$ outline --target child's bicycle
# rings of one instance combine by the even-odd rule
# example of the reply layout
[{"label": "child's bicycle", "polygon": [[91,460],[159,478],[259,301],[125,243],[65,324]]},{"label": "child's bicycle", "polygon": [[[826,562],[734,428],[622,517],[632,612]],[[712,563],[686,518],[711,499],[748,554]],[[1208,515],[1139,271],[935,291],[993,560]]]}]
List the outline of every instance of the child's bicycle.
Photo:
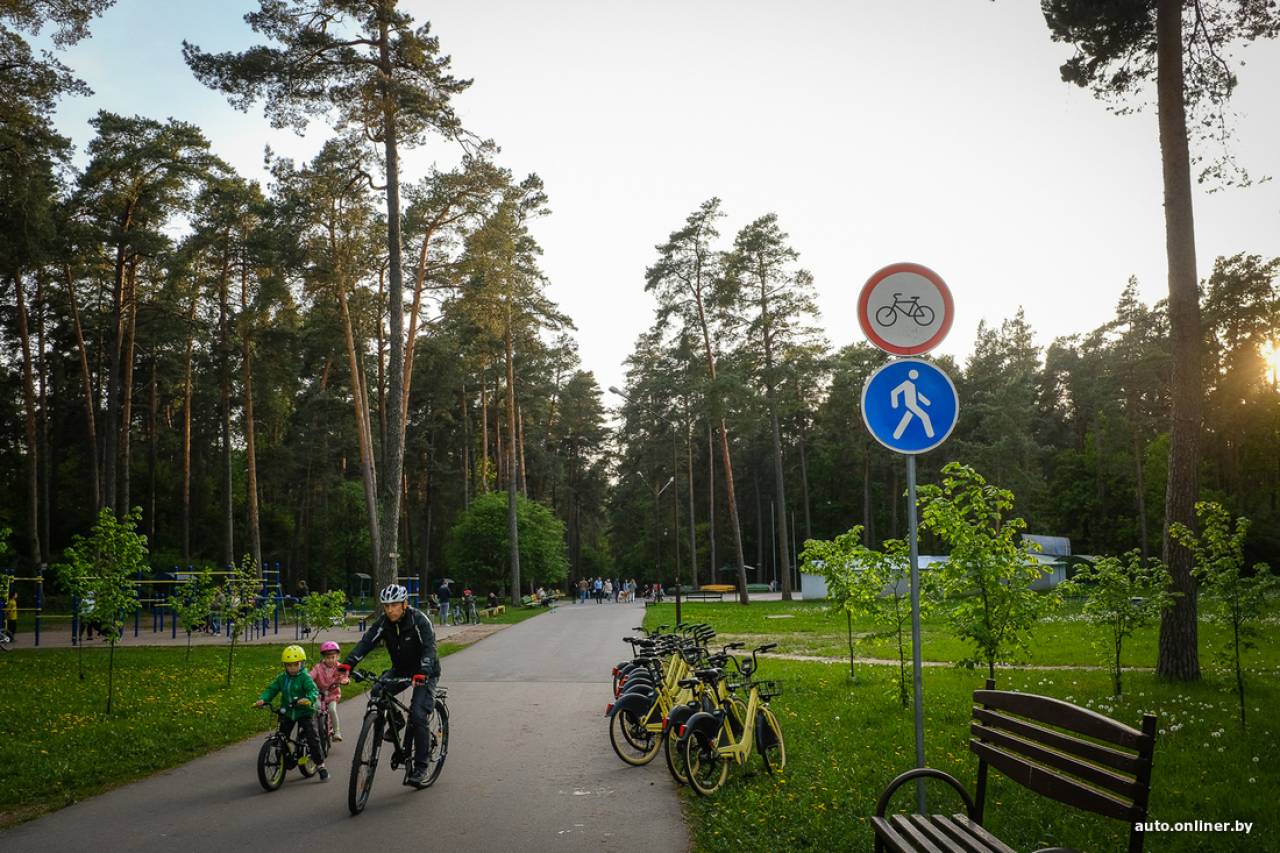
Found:
[{"label": "child's bicycle", "polygon": [[[258,778],[263,788],[270,792],[278,789],[284,781],[287,771],[296,768],[304,777],[309,778],[316,773],[317,765],[324,761],[324,757],[307,756],[308,751],[299,725],[295,725],[292,735],[287,736],[278,728],[267,736],[259,752],[257,763]],[[268,704],[261,707],[283,718],[286,707]],[[327,740],[321,728],[321,752],[327,752]]]},{"label": "child's bicycle", "polygon": [[[393,750],[390,762],[392,770],[404,766],[406,783],[413,766],[413,738],[407,723],[410,709],[393,694],[410,684],[411,680],[386,672],[377,677],[353,669],[350,676],[357,681],[373,680],[374,683],[352,759],[348,800],[349,810],[354,815],[361,813],[367,804],[385,735]],[[429,722],[429,757],[427,773],[420,788],[430,787],[439,776],[446,759],[449,733],[449,721],[445,688],[436,686],[434,696],[434,711]]]},{"label": "child's bicycle", "polygon": [[11,649],[8,648],[13,641],[12,637],[4,627],[0,627],[0,650],[7,652]]}]

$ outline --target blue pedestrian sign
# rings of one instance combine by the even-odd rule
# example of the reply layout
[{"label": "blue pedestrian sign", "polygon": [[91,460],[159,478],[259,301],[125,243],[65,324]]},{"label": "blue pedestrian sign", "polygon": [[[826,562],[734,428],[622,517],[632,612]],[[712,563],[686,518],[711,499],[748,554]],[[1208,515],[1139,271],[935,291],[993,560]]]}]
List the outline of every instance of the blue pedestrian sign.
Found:
[{"label": "blue pedestrian sign", "polygon": [[892,361],[881,367],[867,381],[862,392],[862,410],[864,421],[875,439],[891,450],[905,454],[919,454],[933,449],[945,441],[956,425],[959,407],[958,396],[950,378],[933,364],[919,359],[907,358]]}]

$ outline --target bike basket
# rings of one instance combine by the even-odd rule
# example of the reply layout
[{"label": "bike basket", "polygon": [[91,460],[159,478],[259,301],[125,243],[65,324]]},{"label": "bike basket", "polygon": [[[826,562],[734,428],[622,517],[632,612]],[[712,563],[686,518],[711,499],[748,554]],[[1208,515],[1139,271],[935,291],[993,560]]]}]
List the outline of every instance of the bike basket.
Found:
[{"label": "bike basket", "polygon": [[726,679],[726,685],[729,690],[734,692],[749,689],[751,683],[749,679],[740,678]]},{"label": "bike basket", "polygon": [[783,693],[783,682],[780,680],[764,680],[755,682],[754,685],[758,690],[761,700],[768,700],[777,697]]}]

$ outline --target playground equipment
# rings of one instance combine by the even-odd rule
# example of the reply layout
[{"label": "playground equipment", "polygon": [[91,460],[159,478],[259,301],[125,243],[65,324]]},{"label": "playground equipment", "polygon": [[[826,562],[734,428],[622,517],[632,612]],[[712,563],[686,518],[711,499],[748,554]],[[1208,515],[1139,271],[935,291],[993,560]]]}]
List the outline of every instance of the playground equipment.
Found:
[{"label": "playground equipment", "polygon": [[[133,581],[135,595],[142,606],[134,612],[133,637],[140,636],[144,609],[150,609],[153,634],[165,632],[168,621],[171,637],[176,638],[178,620],[172,604],[181,596],[181,589],[196,573],[195,566],[189,566],[182,572],[176,565],[172,572],[161,578],[146,578],[141,571]],[[71,614],[45,613],[45,578],[48,567],[42,563],[33,576],[20,576],[12,569],[3,570],[12,585],[20,582],[33,584],[32,598],[33,606],[19,608],[19,613],[34,613],[34,646],[40,646],[42,630],[47,620],[71,620],[72,646],[80,645],[81,601],[73,596]],[[261,568],[260,598],[273,604],[273,614],[248,627],[250,638],[258,638],[271,633],[278,634],[280,617],[284,602],[281,585],[281,567],[278,561],[272,567],[264,561]],[[233,626],[217,613],[212,621],[229,636]],[[210,572],[214,577],[224,577],[236,573],[229,570]]]}]

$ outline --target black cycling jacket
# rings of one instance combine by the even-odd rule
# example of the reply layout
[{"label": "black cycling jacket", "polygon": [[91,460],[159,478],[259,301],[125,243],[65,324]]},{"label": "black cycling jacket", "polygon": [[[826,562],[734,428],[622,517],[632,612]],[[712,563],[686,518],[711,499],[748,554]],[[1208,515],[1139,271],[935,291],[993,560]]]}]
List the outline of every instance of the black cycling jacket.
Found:
[{"label": "black cycling jacket", "polygon": [[439,677],[440,669],[433,626],[428,617],[421,611],[408,606],[398,622],[390,622],[384,613],[375,620],[343,662],[354,667],[372,650],[379,640],[384,641],[391,658],[393,671],[397,676],[406,677],[421,674],[430,678]]}]

